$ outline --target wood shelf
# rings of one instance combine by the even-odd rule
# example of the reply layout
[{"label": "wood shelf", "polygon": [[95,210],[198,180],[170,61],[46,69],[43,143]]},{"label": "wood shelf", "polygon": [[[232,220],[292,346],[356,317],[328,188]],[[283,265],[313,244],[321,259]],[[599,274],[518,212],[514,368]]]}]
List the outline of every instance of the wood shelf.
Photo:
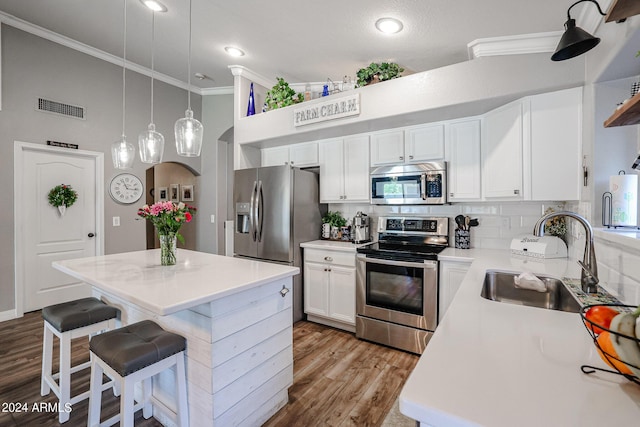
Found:
[{"label": "wood shelf", "polygon": [[625,103],[621,108],[616,110],[604,123],[604,127],[612,127],[630,125],[640,124],[640,92],[639,92]]},{"label": "wood shelf", "polygon": [[605,18],[605,22],[618,21],[634,15],[640,14],[640,2],[637,0],[614,0]]}]

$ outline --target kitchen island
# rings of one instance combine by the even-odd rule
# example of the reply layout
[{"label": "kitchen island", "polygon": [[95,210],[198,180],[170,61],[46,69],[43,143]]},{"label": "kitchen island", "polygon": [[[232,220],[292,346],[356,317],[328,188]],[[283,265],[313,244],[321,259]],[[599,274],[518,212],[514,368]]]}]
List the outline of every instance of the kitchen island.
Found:
[{"label": "kitchen island", "polygon": [[493,269],[516,272],[528,271],[555,277],[581,277],[576,260],[559,259],[542,261],[531,258],[513,257],[505,250],[463,250],[448,248],[440,254],[440,259],[462,257],[473,258],[473,262],[450,306],[402,391],[400,397],[400,410],[405,415],[419,421],[421,426],[490,426],[494,427],[559,426],[592,426],[637,425],[640,418],[640,386],[620,376],[602,372],[586,375],[579,369],[583,364],[606,368],[578,314],[517,305],[487,300],[480,296],[486,270]]},{"label": "kitchen island", "polygon": [[[190,425],[196,426],[260,425],[288,402],[288,388],[293,382],[292,324],[292,279],[299,272],[299,268],[178,249],[177,265],[161,267],[159,249],[53,262],[55,268],[91,285],[94,296],[121,309],[122,326],[150,318],[168,331],[184,335],[187,340],[186,360]],[[154,395],[175,411],[173,372],[163,372],[154,383]],[[171,425],[170,420],[154,412],[161,423]]]}]

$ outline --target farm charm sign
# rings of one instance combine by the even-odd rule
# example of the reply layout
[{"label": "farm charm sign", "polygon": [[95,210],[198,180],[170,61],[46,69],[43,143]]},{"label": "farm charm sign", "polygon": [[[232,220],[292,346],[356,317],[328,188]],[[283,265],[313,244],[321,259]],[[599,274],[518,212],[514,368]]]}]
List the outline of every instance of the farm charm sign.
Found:
[{"label": "farm charm sign", "polygon": [[294,110],[294,126],[296,127],[356,115],[360,115],[360,94],[357,93],[315,104],[311,106],[299,108]]}]

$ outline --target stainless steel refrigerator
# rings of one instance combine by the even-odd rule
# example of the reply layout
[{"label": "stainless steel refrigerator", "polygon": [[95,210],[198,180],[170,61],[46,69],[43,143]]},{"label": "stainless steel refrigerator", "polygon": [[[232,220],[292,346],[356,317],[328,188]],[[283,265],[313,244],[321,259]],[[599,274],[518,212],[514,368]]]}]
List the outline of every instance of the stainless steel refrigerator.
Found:
[{"label": "stainless steel refrigerator", "polygon": [[302,255],[299,243],[319,238],[322,217],[326,212],[326,205],[319,203],[318,174],[285,165],[239,170],[235,171],[234,184],[235,225],[234,240],[234,256],[248,258],[300,267],[301,273],[294,277],[293,302],[293,321],[303,319]]}]

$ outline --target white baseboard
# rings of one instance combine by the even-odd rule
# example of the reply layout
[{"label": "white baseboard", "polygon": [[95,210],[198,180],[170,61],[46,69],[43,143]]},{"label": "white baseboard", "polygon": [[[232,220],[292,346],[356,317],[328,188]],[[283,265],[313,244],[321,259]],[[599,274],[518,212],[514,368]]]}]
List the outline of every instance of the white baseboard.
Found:
[{"label": "white baseboard", "polygon": [[2,312],[0,312],[0,322],[8,320],[16,319],[18,317],[15,309],[11,309],[13,310],[9,310]]}]

